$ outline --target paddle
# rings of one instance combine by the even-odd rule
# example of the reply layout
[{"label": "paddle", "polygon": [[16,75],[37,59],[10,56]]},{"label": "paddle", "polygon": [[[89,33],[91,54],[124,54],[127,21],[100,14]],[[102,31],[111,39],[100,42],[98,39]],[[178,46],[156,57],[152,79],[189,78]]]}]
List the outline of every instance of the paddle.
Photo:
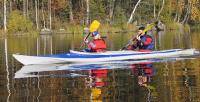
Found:
[{"label": "paddle", "polygon": [[96,20],[94,20],[90,25],[89,29],[89,33],[87,35],[84,39],[84,42],[81,44],[80,48],[82,48],[85,44],[85,42],[89,37],[91,33],[92,32],[97,31],[98,27],[99,29],[100,23],[100,22]]},{"label": "paddle", "polygon": [[[141,36],[142,32],[141,34],[135,36],[131,38],[128,42],[121,50],[125,50],[128,46],[132,44],[133,40],[134,41],[138,39],[135,37],[140,36]],[[143,31],[144,33],[152,29],[157,23],[158,22],[153,22],[155,23],[152,23],[148,25],[147,26]]]}]

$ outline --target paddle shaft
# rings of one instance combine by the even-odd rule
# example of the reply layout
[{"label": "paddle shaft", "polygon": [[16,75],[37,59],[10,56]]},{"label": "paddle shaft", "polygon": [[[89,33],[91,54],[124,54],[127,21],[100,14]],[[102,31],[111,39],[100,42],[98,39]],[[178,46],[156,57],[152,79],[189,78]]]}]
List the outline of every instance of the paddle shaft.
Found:
[{"label": "paddle shaft", "polygon": [[91,33],[87,33],[89,34],[84,38],[84,40],[81,45],[80,48],[82,48],[85,44],[86,39],[87,40]]},{"label": "paddle shaft", "polygon": [[138,39],[135,37],[140,36],[142,35],[140,34],[139,34],[134,37],[131,38],[133,39],[130,39],[126,45],[121,49],[123,50],[125,49],[130,45],[132,44],[130,43],[134,41]]}]

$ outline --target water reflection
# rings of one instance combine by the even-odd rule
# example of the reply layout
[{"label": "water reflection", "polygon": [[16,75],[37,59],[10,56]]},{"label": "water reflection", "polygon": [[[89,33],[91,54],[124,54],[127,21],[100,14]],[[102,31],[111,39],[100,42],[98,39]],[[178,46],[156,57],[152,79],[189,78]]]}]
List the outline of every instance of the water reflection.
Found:
[{"label": "water reflection", "polygon": [[[0,100],[4,102],[7,101],[17,102],[30,101],[60,101],[92,101],[92,99],[109,102],[120,102],[124,101],[131,102],[143,102],[147,101],[166,102],[198,102],[200,98],[200,90],[199,70],[200,62],[199,58],[183,60],[179,59],[161,60],[157,59],[145,61],[125,61],[98,63],[93,63],[83,64],[79,63],[75,64],[64,64],[48,65],[40,66],[42,65],[23,66],[11,56],[14,53],[19,53],[27,55],[34,55],[55,54],[67,52],[70,49],[75,48],[73,49],[79,48],[82,36],[69,34],[70,35],[63,35],[41,36],[36,37],[30,36],[17,36],[0,39],[0,74]],[[186,34],[175,34],[175,32],[164,32],[163,34],[159,34],[156,39],[157,41],[157,50],[177,48],[193,48],[200,49],[199,41],[200,37],[199,32],[193,32]],[[130,37],[128,34],[109,34],[107,39],[109,50],[118,50],[123,46]],[[107,73],[105,72],[106,77],[96,77],[90,70],[103,70],[106,69]],[[153,63],[152,70],[144,67],[144,62]],[[95,80],[100,85],[95,86]],[[97,94],[95,98],[95,88]],[[90,83],[87,81],[92,78]]]},{"label": "water reflection", "polygon": [[102,69],[95,69],[89,70],[89,77],[85,78],[86,80],[86,86],[90,88],[91,90],[91,94],[90,99],[91,101],[95,101],[102,102],[103,101],[103,97],[102,97],[104,93],[102,93],[102,87],[106,86],[107,85],[109,84],[106,82],[108,75],[108,69],[104,68]]},{"label": "water reflection", "polygon": [[[108,75],[112,70],[117,69],[126,69],[131,70],[133,77],[135,77],[137,82],[136,82],[139,87],[134,87],[136,88],[143,87],[147,89],[148,90],[141,93],[139,94],[148,94],[145,99],[150,100],[151,100],[152,94],[154,91],[155,93],[155,87],[151,85],[152,78],[155,74],[155,70],[153,67],[153,63],[164,62],[168,62],[180,60],[184,60],[182,59],[173,58],[169,59],[155,59],[145,60],[125,61],[104,62],[97,63],[67,64],[61,64],[41,65],[33,65],[23,66],[20,70],[15,73],[15,78],[28,78],[33,77],[37,78],[37,87],[39,92],[37,98],[39,101],[40,94],[43,93],[41,87],[40,89],[40,85],[44,83],[39,81],[45,77],[48,78],[68,78],[65,80],[70,80],[70,78],[75,78],[84,79],[85,86],[81,88],[91,90],[86,92],[90,92],[90,97],[85,99],[85,100],[96,101],[105,101],[106,97],[106,96],[109,92],[110,91],[103,88],[107,87],[111,87],[115,86],[111,81],[107,81],[110,79]],[[113,75],[113,77],[117,77],[115,76]],[[133,96],[136,97],[137,95]],[[43,84],[42,87],[44,87]],[[136,93],[138,92],[133,92]]]},{"label": "water reflection", "polygon": [[146,88],[147,92],[147,98],[144,99],[148,99],[145,101],[149,102],[153,101],[152,98],[153,97],[152,92],[154,91],[155,93],[155,86],[152,86],[151,83],[153,79],[153,77],[156,73],[156,71],[154,67],[153,68],[153,63],[151,62],[144,62],[146,63],[132,64],[131,67],[132,73],[136,78],[137,76],[136,80],[137,78],[137,84],[141,87],[142,87]]},{"label": "water reflection", "polygon": [[5,66],[6,65],[7,79],[7,89],[8,91],[7,102],[9,102],[10,98],[9,100],[11,94],[10,87],[10,78],[9,77],[10,75],[8,63],[8,49],[7,38],[5,38],[5,46],[4,44],[5,48],[4,47],[5,51],[5,64],[6,62]]}]

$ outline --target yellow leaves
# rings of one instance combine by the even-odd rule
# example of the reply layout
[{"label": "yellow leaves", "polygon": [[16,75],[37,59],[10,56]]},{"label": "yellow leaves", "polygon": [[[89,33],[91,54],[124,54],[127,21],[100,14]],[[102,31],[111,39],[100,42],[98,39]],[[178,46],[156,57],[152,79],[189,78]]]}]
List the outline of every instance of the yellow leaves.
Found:
[{"label": "yellow leaves", "polygon": [[191,0],[191,20],[198,21],[200,21],[200,4],[199,0]]},{"label": "yellow leaves", "polygon": [[52,8],[55,10],[59,10],[65,8],[67,5],[68,7],[68,2],[64,0],[53,0],[51,6],[52,4]]},{"label": "yellow leaves", "polygon": [[16,10],[14,12],[13,10],[10,14],[8,21],[8,32],[10,33],[23,32],[27,32],[33,30],[33,24],[30,19],[27,18],[23,16],[21,12]]},{"label": "yellow leaves", "polygon": [[194,20],[200,21],[200,10],[196,7],[192,7],[191,14],[191,19]]}]

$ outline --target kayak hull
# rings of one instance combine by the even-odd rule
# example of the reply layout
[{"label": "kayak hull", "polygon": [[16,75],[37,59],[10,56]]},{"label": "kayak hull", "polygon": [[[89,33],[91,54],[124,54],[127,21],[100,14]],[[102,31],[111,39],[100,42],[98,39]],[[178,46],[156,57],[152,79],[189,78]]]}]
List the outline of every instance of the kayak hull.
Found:
[{"label": "kayak hull", "polygon": [[184,49],[186,50],[179,49],[175,49],[173,50],[168,50],[158,51],[146,52],[128,51],[108,51],[104,53],[91,53],[74,51],[70,51],[70,53],[53,55],[43,56],[33,56],[21,55],[13,54],[13,57],[23,64],[25,65],[36,64],[44,64],[63,63],[68,63],[89,62],[98,62],[108,61],[127,60],[138,60],[143,59],[162,58],[178,57],[185,56],[191,56],[196,54],[198,52],[194,49]]}]

